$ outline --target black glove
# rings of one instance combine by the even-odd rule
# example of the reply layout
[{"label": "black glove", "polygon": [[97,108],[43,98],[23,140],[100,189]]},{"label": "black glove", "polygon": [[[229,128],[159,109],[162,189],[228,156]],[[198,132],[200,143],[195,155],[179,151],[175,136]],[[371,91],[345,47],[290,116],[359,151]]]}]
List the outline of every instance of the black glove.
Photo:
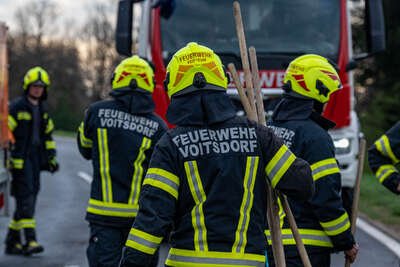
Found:
[{"label": "black glove", "polygon": [[49,172],[54,173],[58,171],[59,169],[59,165],[55,157],[51,157],[48,162],[48,168]]},{"label": "black glove", "polygon": [[156,0],[152,6],[154,8],[160,7],[161,8],[160,13],[160,15],[166,19],[167,19],[172,15],[175,8],[176,4],[175,0]]}]

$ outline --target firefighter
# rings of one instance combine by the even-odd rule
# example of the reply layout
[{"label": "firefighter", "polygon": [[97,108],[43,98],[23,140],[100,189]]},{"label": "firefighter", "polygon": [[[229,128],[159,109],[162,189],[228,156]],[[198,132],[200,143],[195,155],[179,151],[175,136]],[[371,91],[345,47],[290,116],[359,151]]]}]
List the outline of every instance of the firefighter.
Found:
[{"label": "firefighter", "polygon": [[[345,251],[346,256],[353,262],[356,256],[358,248],[351,233],[349,217],[343,207],[340,195],[341,181],[340,171],[335,158],[333,142],[327,131],[336,124],[325,118],[321,114],[332,93],[341,89],[341,83],[337,72],[327,59],[317,55],[310,54],[301,56],[292,61],[286,71],[284,79],[284,94],[283,98],[274,111],[269,126],[285,143],[297,157],[301,157],[310,164],[315,185],[315,193],[309,201],[299,201],[289,196],[289,202],[311,261],[312,266],[324,267],[330,265],[330,253],[334,251]],[[283,241],[287,266],[303,266],[297,251],[286,216],[284,217],[282,227]],[[267,230],[267,237],[269,242],[271,241],[270,234]],[[274,266],[272,255],[270,258],[270,265]]]},{"label": "firefighter", "polygon": [[368,152],[368,158],[371,169],[372,169],[379,181],[381,183],[391,191],[396,194],[400,194],[400,176],[398,171],[395,165],[400,162],[400,122],[397,122],[396,124],[377,140],[370,148]]},{"label": "firefighter", "polygon": [[171,246],[166,262],[166,266],[265,266],[266,239],[263,235],[263,228],[266,224],[266,182],[271,183],[273,187],[281,190],[299,201],[308,199],[312,195],[313,185],[310,168],[306,162],[294,156],[290,150],[267,128],[236,116],[234,107],[226,93],[228,79],[219,57],[210,49],[196,43],[190,43],[174,54],[168,65],[165,85],[171,101],[167,114],[167,120],[178,126],[164,135],[156,146],[144,182],[139,204],[140,208],[129,235],[120,266],[141,267],[148,266],[164,237],[169,237]]},{"label": "firefighter", "polygon": [[112,100],[107,100],[94,103],[87,110],[85,117],[78,130],[78,147],[83,157],[93,162],[93,181],[91,185],[91,193],[87,210],[86,219],[90,225],[90,239],[87,254],[90,267],[110,266],[118,266],[123,246],[138,210],[138,202],[143,177],[146,172],[153,149],[158,140],[165,132],[167,127],[161,118],[154,113],[154,106],[152,95],[155,86],[153,69],[147,61],[135,55],[122,61],[116,68],[112,77]]},{"label": "firefighter", "polygon": [[[37,197],[40,187],[40,171],[45,170],[55,173],[59,167],[56,157],[56,144],[52,137],[54,128],[54,124],[49,115],[45,102],[47,95],[50,82],[48,73],[42,67],[34,67],[28,71],[24,77],[23,84],[23,95],[10,103],[9,108],[8,126],[15,138],[15,142],[11,148],[11,156],[10,167],[12,175],[11,189],[11,193],[14,197],[16,202],[16,208],[12,219],[10,223],[6,241],[5,254],[23,254],[28,255],[41,252],[45,249],[37,242],[35,230],[36,226],[36,222],[34,218],[35,208]],[[23,247],[21,237],[21,231],[22,229],[25,237],[25,243]]]}]

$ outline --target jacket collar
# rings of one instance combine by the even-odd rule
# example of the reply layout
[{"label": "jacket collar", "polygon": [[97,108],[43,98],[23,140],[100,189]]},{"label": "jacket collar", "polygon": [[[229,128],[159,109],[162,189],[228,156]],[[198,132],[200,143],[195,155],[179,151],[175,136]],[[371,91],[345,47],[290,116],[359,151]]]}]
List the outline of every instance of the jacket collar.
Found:
[{"label": "jacket collar", "polygon": [[135,114],[143,114],[152,113],[154,110],[154,103],[152,99],[152,95],[149,93],[136,92],[132,91],[119,90],[115,90],[109,93],[110,97],[111,96],[117,101],[121,103],[128,108],[129,112]]},{"label": "jacket collar", "polygon": [[167,118],[170,123],[180,126],[204,126],[222,122],[232,118],[236,115],[235,109],[229,97],[225,92],[209,91],[204,91],[200,92],[196,92],[180,96],[172,97],[167,113]]}]

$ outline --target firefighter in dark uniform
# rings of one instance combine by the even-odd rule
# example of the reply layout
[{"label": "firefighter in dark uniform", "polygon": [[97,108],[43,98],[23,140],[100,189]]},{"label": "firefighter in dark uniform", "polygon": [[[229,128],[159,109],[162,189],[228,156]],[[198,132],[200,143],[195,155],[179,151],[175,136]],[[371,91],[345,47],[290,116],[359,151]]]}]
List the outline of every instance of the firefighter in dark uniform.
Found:
[{"label": "firefighter in dark uniform", "polygon": [[163,120],[154,113],[154,104],[152,98],[152,93],[154,89],[154,73],[148,62],[136,55],[122,61],[115,70],[112,80],[111,100],[100,101],[93,104],[88,108],[84,120],[78,129],[78,146],[83,157],[92,160],[93,168],[93,179],[87,212],[86,219],[90,224],[90,239],[87,254],[90,267],[108,267],[117,266],[121,257],[122,249],[138,209],[138,201],[143,178],[146,172],[153,149],[158,140],[166,131],[167,127]]},{"label": "firefighter in dark uniform", "polygon": [[266,239],[263,235],[263,228],[266,224],[266,182],[271,183],[274,188],[281,190],[296,199],[305,200],[311,197],[313,190],[313,184],[309,165],[304,161],[296,157],[268,128],[261,126],[235,115],[235,109],[226,92],[228,80],[219,57],[209,48],[194,43],[190,43],[175,54],[168,65],[165,85],[171,100],[167,115],[168,121],[178,126],[164,135],[156,146],[144,182],[139,204],[140,208],[127,240],[123,258],[120,266],[141,267],[148,266],[164,237],[169,237],[171,248],[166,262],[166,266],[265,266]]},{"label": "firefighter in dark uniform", "polygon": [[[56,158],[56,146],[55,142],[52,138],[52,133],[54,129],[54,124],[52,120],[49,116],[47,108],[44,101],[47,97],[47,91],[50,84],[48,73],[40,67],[34,67],[28,71],[24,77],[23,85],[24,95],[11,102],[9,109],[8,125],[15,138],[15,142],[11,148],[11,157],[10,166],[12,175],[11,190],[11,194],[15,197],[16,203],[16,209],[9,226],[8,236],[7,234],[5,252],[8,254],[22,254],[29,255],[33,253],[39,253],[43,251],[43,246],[37,242],[35,233],[36,223],[34,216],[37,197],[40,187],[40,171],[45,170],[49,171],[53,173],[58,170],[58,164]],[[25,245],[22,247],[21,234],[22,229],[25,237]]]},{"label": "firefighter in dark uniform", "polygon": [[[325,104],[329,101],[330,95],[341,88],[341,83],[336,70],[326,59],[320,56],[311,54],[299,57],[292,61],[286,71],[283,88],[285,92],[283,98],[276,108],[269,125],[276,135],[282,138],[287,146],[291,149],[296,156],[304,159],[310,164],[315,185],[315,193],[309,201],[299,201],[289,196],[289,202],[311,261],[312,266],[324,267],[330,265],[330,253],[334,251],[343,251],[354,262],[358,248],[351,233],[349,217],[343,207],[340,195],[341,181],[340,169],[335,158],[333,142],[327,131],[336,124],[321,116]],[[297,251],[293,237],[286,217],[284,216],[282,230],[287,266],[303,266]],[[274,266],[273,259],[270,253],[269,258],[271,266]],[[266,231],[268,239],[271,240],[269,231]]]},{"label": "firefighter in dark uniform", "polygon": [[391,191],[396,194],[400,194],[400,175],[395,165],[400,162],[400,122],[397,122],[396,124],[377,140],[370,148],[368,152],[368,156],[369,164],[376,176],[383,185]]}]

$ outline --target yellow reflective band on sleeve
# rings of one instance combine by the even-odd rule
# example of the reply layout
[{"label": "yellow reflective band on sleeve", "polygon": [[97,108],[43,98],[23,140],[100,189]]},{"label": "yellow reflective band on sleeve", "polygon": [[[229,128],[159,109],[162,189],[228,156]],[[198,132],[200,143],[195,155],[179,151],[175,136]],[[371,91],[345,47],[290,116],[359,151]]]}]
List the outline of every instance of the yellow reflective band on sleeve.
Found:
[{"label": "yellow reflective band on sleeve", "polygon": [[110,175],[109,156],[108,144],[107,129],[100,129],[102,128],[98,129],[97,128],[98,138],[99,160],[100,172],[102,184],[102,190],[103,200],[106,202],[113,202],[112,189],[112,184]]},{"label": "yellow reflective band on sleeve", "polygon": [[392,165],[389,164],[385,165],[380,166],[375,175],[379,180],[380,183],[383,183],[391,174],[396,173],[398,172],[396,168]]},{"label": "yellow reflective band on sleeve", "polygon": [[[333,245],[329,237],[325,232],[321,230],[307,229],[298,229],[302,239],[304,245],[307,245],[321,247],[333,247]],[[292,234],[291,229],[282,229],[282,239],[283,245],[296,245],[296,242]],[[266,230],[265,233],[269,245],[272,245],[272,240],[271,235],[269,230]]]},{"label": "yellow reflective band on sleeve", "polygon": [[131,218],[136,217],[138,210],[138,205],[134,205],[123,203],[115,203],[105,202],[93,199],[89,199],[89,204],[87,210],[88,213],[99,215],[117,217]]},{"label": "yellow reflective band on sleeve", "polygon": [[47,134],[51,133],[54,129],[54,123],[52,119],[49,119],[46,127],[45,133]]},{"label": "yellow reflective band on sleeve", "polygon": [[16,121],[12,115],[8,115],[8,126],[11,131],[14,131],[15,129],[18,125],[17,121]]},{"label": "yellow reflective band on sleeve", "polygon": [[250,219],[250,214],[253,204],[254,195],[253,191],[256,178],[257,170],[259,161],[259,157],[247,157],[246,167],[243,184],[244,192],[240,209],[239,211],[240,213],[238,224],[235,235],[235,241],[232,247],[232,253],[244,253],[247,242],[247,232]]},{"label": "yellow reflective band on sleeve", "polygon": [[387,135],[384,135],[374,143],[377,149],[383,156],[388,157],[390,158],[392,162],[396,164],[397,162],[398,164],[399,160],[394,154],[390,145],[389,139],[388,139]]},{"label": "yellow reflective band on sleeve", "polygon": [[11,161],[13,169],[23,169],[24,167],[24,161],[23,159],[15,158],[11,158]]},{"label": "yellow reflective band on sleeve", "polygon": [[130,231],[128,238],[126,242],[126,246],[140,251],[144,253],[152,255],[155,253],[163,238],[161,237],[155,236],[137,229],[133,228]]},{"label": "yellow reflective band on sleeve", "polygon": [[46,141],[45,144],[46,149],[50,150],[51,149],[56,149],[56,145],[55,141]]},{"label": "yellow reflective band on sleeve", "polygon": [[192,196],[195,202],[195,206],[193,208],[191,212],[192,218],[192,223],[194,230],[194,246],[196,251],[208,251],[207,234],[205,223],[203,208],[203,205],[206,200],[206,195],[203,187],[198,168],[196,161],[186,161],[184,165],[186,175]]},{"label": "yellow reflective band on sleeve", "polygon": [[233,253],[227,252],[205,251],[197,251],[173,248],[170,249],[170,250],[165,264],[169,266],[190,267],[265,267],[265,255],[254,254],[248,253]]},{"label": "yellow reflective band on sleeve", "polygon": [[275,188],[277,184],[278,184],[280,180],[289,168],[296,158],[295,156],[289,149],[286,145],[282,145],[280,148],[267,165],[265,170],[267,175],[271,180],[272,187]]},{"label": "yellow reflective band on sleeve", "polygon": [[340,170],[337,164],[337,162],[335,158],[329,158],[315,163],[311,165],[312,174],[314,181],[315,181],[328,175],[331,175],[336,173],[340,173]]},{"label": "yellow reflective band on sleeve", "polygon": [[159,188],[160,189],[168,193],[174,197],[176,199],[178,199],[178,191],[180,183],[179,178],[175,175],[174,174],[163,169],[157,168],[149,168],[147,172],[144,180],[143,185],[148,185]]},{"label": "yellow reflective band on sleeve", "polygon": [[18,112],[17,115],[17,119],[20,120],[32,120],[32,117],[30,113],[28,112]]},{"label": "yellow reflective band on sleeve", "polygon": [[31,228],[36,228],[36,223],[35,219],[22,219],[18,221],[19,226],[20,224],[20,229]]},{"label": "yellow reflective band on sleeve", "polygon": [[84,123],[82,122],[79,127],[78,130],[79,134],[80,144],[83,148],[92,148],[93,144],[93,141],[89,138],[87,138],[84,134]]},{"label": "yellow reflective band on sleeve", "polygon": [[320,222],[321,226],[323,227],[325,232],[330,236],[334,236],[342,233],[350,228],[350,222],[348,216],[349,215],[345,212],[343,215],[336,219],[331,221],[325,222]]},{"label": "yellow reflective band on sleeve", "polygon": [[145,152],[150,148],[151,144],[151,139],[145,137],[144,136],[136,159],[134,162],[134,169],[132,179],[130,196],[129,197],[129,203],[138,203],[139,196],[141,188],[142,181],[143,175],[143,169],[142,164],[143,162],[146,158]]}]

